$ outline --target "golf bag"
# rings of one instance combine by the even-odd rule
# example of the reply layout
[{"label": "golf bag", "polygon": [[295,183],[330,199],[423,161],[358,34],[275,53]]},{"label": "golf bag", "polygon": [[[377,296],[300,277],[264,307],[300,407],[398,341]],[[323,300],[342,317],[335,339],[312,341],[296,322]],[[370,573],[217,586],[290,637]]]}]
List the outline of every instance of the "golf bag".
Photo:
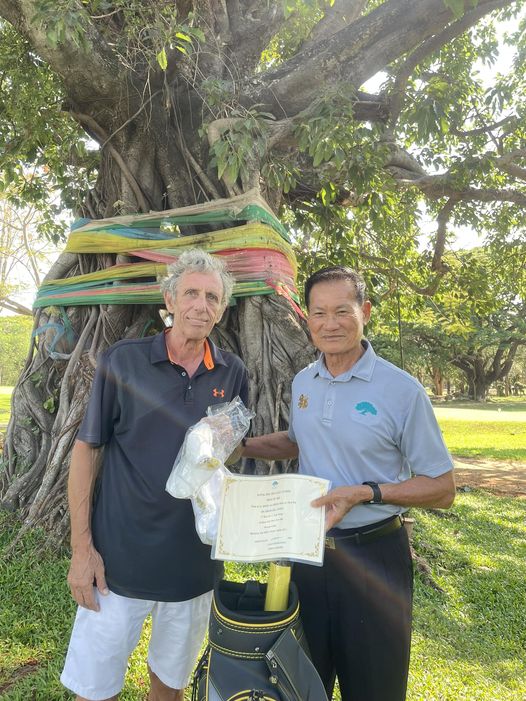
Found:
[{"label": "golf bag", "polygon": [[274,612],[264,611],[266,585],[253,581],[236,583],[223,580],[215,587],[209,626],[209,643],[197,666],[193,679],[192,701],[328,701],[323,685],[309,657],[300,618],[297,590],[294,584],[290,584],[288,608],[284,611]]}]

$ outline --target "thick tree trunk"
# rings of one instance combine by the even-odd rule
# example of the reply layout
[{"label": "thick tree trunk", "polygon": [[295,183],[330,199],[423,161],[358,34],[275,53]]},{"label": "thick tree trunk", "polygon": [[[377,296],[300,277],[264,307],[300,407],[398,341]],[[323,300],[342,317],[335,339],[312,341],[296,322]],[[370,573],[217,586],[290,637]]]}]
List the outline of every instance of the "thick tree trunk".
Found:
[{"label": "thick tree trunk", "polygon": [[470,384],[470,397],[476,401],[483,401],[487,398],[489,387],[484,377],[476,377]]},{"label": "thick tree trunk", "polygon": [[484,370],[484,361],[480,358],[475,358],[468,368],[464,370],[468,385],[468,394],[469,398],[475,401],[482,401],[486,399],[490,383]]},{"label": "thick tree trunk", "polygon": [[443,389],[444,379],[440,368],[433,366],[431,370],[434,388],[434,395],[441,397],[443,394]]},{"label": "thick tree trunk", "polygon": [[[149,306],[104,305],[96,307],[67,307],[66,314],[75,334],[76,341],[68,346],[65,342],[51,350],[55,330],[40,331],[47,324],[63,324],[60,310],[47,308],[35,314],[35,335],[25,368],[14,391],[13,409],[4,447],[5,469],[1,475],[2,507],[19,512],[24,524],[23,530],[38,524],[47,527],[54,541],[61,542],[69,531],[65,491],[71,449],[84,412],[98,355],[111,344],[123,338],[140,337],[146,327],[159,329],[163,326],[157,308]],[[296,372],[314,359],[314,351],[308,340],[303,322],[284,300],[274,296],[242,299],[228,311],[214,333],[219,345],[238,353],[246,363],[250,376],[250,407],[256,411],[252,432],[259,434],[287,428],[288,424],[291,380]],[[125,172],[113,157],[104,159],[97,186],[89,195],[85,205],[92,215],[113,215],[115,208],[133,211],[144,208],[136,191],[147,193],[146,199],[153,210],[193,203],[194,194],[187,181],[183,188],[181,174],[188,166],[174,146],[157,137],[151,121],[147,144],[144,135],[123,138],[121,146],[128,145]],[[70,276],[104,268],[115,263],[115,255],[81,255],[63,254],[48,275],[48,279]],[[261,473],[269,470],[268,463],[246,463],[244,469]],[[293,469],[293,464],[270,465],[273,470]]]},{"label": "thick tree trunk", "polygon": [[[88,7],[74,7],[83,41],[73,31],[64,33],[59,42],[50,41],[48,30],[56,18],[36,0],[0,0],[0,14],[30,43],[32,59],[38,55],[60,78],[66,107],[86,132],[102,146],[97,183],[86,198],[80,214],[92,218],[178,207],[218,198],[258,184],[263,151],[284,148],[298,123],[318,101],[360,85],[395,60],[423,60],[490,10],[513,5],[513,0],[480,0],[453,24],[451,8],[441,0],[389,0],[356,20],[365,3],[351,3],[356,11],[345,12],[334,22],[329,8],[317,41],[307,42],[299,52],[269,70],[259,70],[260,54],[285,20],[282,5],[276,1],[252,4],[250,13],[241,2],[212,3],[175,3],[183,21],[192,5],[193,21],[207,40],[182,59],[177,47],[169,49],[165,69],[160,68],[156,36],[146,21],[144,36],[137,45],[135,24],[127,25],[127,12],[92,16]],[[158,323],[157,310],[146,307],[106,306],[68,309],[67,315],[77,337],[74,345],[57,349],[60,355],[50,353],[50,332],[40,333],[47,322],[62,323],[59,311],[50,308],[35,315],[36,338],[14,395],[13,412],[5,441],[5,467],[0,474],[2,504],[19,511],[27,527],[39,523],[47,525],[59,541],[68,529],[64,493],[71,447],[83,412],[98,353],[119,338],[140,336],[148,322]],[[241,354],[250,371],[251,405],[257,412],[253,431],[261,433],[287,427],[291,379],[314,355],[302,324],[283,300],[271,297],[242,300],[215,332],[221,341]],[[273,113],[266,144],[243,144],[243,182],[218,183],[203,136],[213,122],[237,122],[254,113]],[[73,256],[63,255],[50,278],[98,270],[114,263],[115,256]],[[384,98],[372,101],[358,91],[351,101],[357,119],[386,120],[389,107]],[[443,197],[450,184],[427,179],[417,172],[422,192],[427,181],[433,197]],[[303,178],[312,192],[319,190],[314,161]],[[137,3],[150,19],[156,3]],[[277,189],[266,196],[277,207],[282,193]],[[402,69],[400,95],[409,76]],[[128,31],[130,52],[121,52]],[[462,196],[475,197],[472,187]],[[266,468],[262,465],[251,465],[256,472]],[[71,20],[69,8],[63,10]]]},{"label": "thick tree trunk", "polygon": [[468,383],[468,393],[470,398],[478,401],[486,399],[491,385],[500,380],[506,380],[512,367],[518,349],[523,341],[509,340],[501,343],[495,352],[491,363],[486,359],[473,350],[467,355],[455,358],[452,363],[464,373]]}]

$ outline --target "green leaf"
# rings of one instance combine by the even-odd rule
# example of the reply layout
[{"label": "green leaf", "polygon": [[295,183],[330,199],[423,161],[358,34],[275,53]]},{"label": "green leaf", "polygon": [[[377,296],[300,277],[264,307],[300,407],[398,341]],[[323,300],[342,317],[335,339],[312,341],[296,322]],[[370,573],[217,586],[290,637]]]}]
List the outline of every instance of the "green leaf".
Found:
[{"label": "green leaf", "polygon": [[232,163],[227,166],[224,172],[224,180],[230,183],[235,183],[238,177],[239,169],[236,163]]},{"label": "green leaf", "polygon": [[204,33],[201,29],[197,28],[192,28],[192,32],[196,39],[197,38],[199,41],[203,42],[205,41],[205,37]]},{"label": "green leaf", "polygon": [[314,155],[313,162],[313,166],[316,167],[320,165],[324,159],[324,154],[325,150],[323,144],[318,143],[315,150]]},{"label": "green leaf", "polygon": [[56,408],[55,405],[55,400],[53,396],[49,396],[43,403],[43,408],[47,410],[50,413],[54,413]]},{"label": "green leaf", "polygon": [[217,164],[218,174],[218,178],[221,179],[225,170],[227,164],[226,161],[222,160],[218,160]]},{"label": "green leaf", "polygon": [[175,36],[180,39],[186,41],[186,42],[191,43],[192,40],[190,36],[181,32],[177,32]]},{"label": "green leaf", "polygon": [[166,52],[164,46],[161,51],[157,54],[156,58],[159,65],[164,72],[167,68],[167,64],[168,65]]}]

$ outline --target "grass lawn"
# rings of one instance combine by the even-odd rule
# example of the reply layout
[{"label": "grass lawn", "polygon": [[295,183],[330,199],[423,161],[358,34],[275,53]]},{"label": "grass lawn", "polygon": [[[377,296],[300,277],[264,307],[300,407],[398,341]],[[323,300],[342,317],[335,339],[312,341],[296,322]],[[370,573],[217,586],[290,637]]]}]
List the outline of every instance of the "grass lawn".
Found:
[{"label": "grass lawn", "polygon": [[435,405],[434,409],[449,450],[458,457],[469,457],[526,462],[526,401],[519,397],[494,399],[486,403],[464,402],[451,402]]},{"label": "grass lawn", "polygon": [[501,422],[479,421],[467,421],[439,419],[439,423],[443,433],[445,441],[451,453],[459,457],[485,458],[526,462],[526,422]]},{"label": "grass lawn", "polygon": [[492,411],[501,409],[503,411],[512,412],[516,411],[521,412],[526,412],[526,396],[520,396],[498,397],[490,396],[487,401],[481,402],[475,402],[471,400],[449,400],[446,402],[437,402],[437,406],[468,409],[476,407],[482,411]]},{"label": "grass lawn", "polygon": [[[526,697],[526,622],[524,614],[526,595],[526,503],[477,491],[459,495],[453,509],[444,517],[417,510],[414,537],[416,549],[430,563],[434,577],[445,593],[435,591],[417,576],[415,586],[415,618],[408,701],[524,701]],[[67,554],[56,556],[41,551],[42,538],[34,532],[25,538],[14,558],[7,561],[0,556],[0,697],[5,701],[60,701],[70,699],[58,680],[75,608],[67,590],[66,579],[68,565]],[[526,401],[522,398],[505,398],[482,404],[470,402],[450,402],[434,407],[449,449],[457,456],[526,461]],[[147,629],[139,647],[132,657],[122,701],[143,701],[147,684],[147,673],[145,663]],[[227,565],[228,579],[266,578],[266,567]],[[9,542],[14,526],[7,514],[0,512],[0,551]],[[0,427],[8,423],[11,388],[0,387]]]},{"label": "grass lawn", "polygon": [[8,425],[10,414],[10,405],[11,401],[12,387],[0,386],[0,427]]},{"label": "grass lawn", "polygon": [[[414,631],[408,701],[523,701],[526,697],[526,628],[524,614],[526,595],[526,501],[499,498],[483,491],[458,494],[456,504],[446,516],[416,510],[412,515],[416,518],[414,541],[417,551],[426,558],[443,593],[435,590],[416,577]],[[0,615],[0,697],[5,701],[60,701],[70,698],[61,687],[58,679],[75,609],[66,587],[67,555],[54,556],[42,552],[39,534],[31,534],[24,541],[14,559],[0,561],[0,589],[2,596]],[[140,647],[132,658],[122,699],[126,701],[143,701],[146,687],[145,640],[144,635]],[[265,577],[265,567],[228,565],[228,579]],[[7,514],[0,514],[0,546],[9,541],[11,525]]]}]

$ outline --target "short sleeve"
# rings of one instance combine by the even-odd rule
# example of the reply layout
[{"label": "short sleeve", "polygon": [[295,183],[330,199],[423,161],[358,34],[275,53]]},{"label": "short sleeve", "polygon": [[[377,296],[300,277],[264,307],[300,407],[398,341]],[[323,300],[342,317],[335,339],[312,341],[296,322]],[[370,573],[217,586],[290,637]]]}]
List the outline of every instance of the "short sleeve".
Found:
[{"label": "short sleeve", "polygon": [[413,397],[403,426],[400,445],[400,449],[412,472],[416,475],[423,475],[431,477],[436,477],[449,471],[454,467],[451,456],[444,442],[442,434],[434,413],[432,405],[423,388],[419,388]]},{"label": "short sleeve", "polygon": [[116,377],[111,368],[111,356],[108,350],[99,356],[96,370],[86,411],[78,433],[77,438],[95,447],[108,443],[113,433],[114,424],[118,419],[120,414],[118,402],[118,385]]},{"label": "short sleeve", "polygon": [[292,442],[297,443],[297,441],[294,430],[293,425],[293,405],[294,407],[293,394],[291,398],[289,417],[288,437]]},{"label": "short sleeve", "polygon": [[244,367],[243,375],[239,392],[239,396],[246,407],[248,407],[249,395],[248,370]]}]

